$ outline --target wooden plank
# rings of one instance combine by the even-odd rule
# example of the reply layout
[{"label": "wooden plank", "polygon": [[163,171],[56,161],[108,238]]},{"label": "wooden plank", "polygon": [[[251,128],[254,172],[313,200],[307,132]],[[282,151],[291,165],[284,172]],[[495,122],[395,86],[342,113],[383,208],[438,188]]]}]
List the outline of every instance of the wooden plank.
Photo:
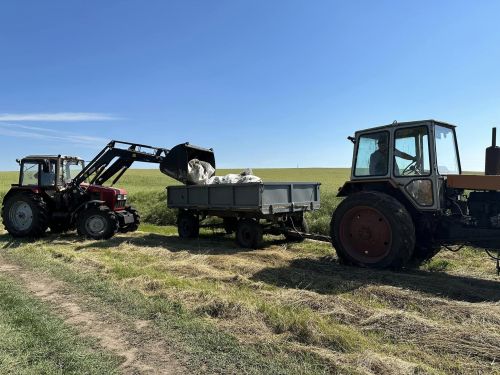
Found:
[{"label": "wooden plank", "polygon": [[447,186],[451,188],[465,189],[470,190],[489,190],[500,191],[500,175],[448,175],[447,178]]}]

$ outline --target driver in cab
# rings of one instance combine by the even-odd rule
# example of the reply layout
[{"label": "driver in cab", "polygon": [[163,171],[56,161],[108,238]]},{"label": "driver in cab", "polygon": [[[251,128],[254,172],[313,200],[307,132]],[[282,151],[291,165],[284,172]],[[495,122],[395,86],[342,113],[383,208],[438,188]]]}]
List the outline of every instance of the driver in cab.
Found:
[{"label": "driver in cab", "polygon": [[[382,176],[387,174],[388,162],[388,140],[386,136],[383,136],[378,139],[377,144],[378,149],[372,153],[370,157],[369,168],[370,175]],[[408,154],[397,149],[394,149],[394,156],[397,157],[414,162],[417,161],[417,157]],[[398,175],[400,175],[400,170],[395,159],[396,173]]]}]

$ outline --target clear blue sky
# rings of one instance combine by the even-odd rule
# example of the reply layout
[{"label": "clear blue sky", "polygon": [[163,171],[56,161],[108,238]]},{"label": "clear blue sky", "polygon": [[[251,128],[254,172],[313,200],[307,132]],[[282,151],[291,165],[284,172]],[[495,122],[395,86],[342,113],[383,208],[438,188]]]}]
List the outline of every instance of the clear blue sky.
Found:
[{"label": "clear blue sky", "polygon": [[16,170],[15,158],[32,153],[77,154],[88,160],[110,139],[120,139],[167,147],[186,141],[215,149],[218,167],[349,167],[353,147],[346,139],[354,130],[399,121],[435,118],[458,124],[463,166],[469,170],[482,170],[484,166],[484,148],[489,145],[491,126],[500,124],[500,1],[266,1],[262,0],[192,1],[75,1],[3,0],[0,7],[0,170]]}]

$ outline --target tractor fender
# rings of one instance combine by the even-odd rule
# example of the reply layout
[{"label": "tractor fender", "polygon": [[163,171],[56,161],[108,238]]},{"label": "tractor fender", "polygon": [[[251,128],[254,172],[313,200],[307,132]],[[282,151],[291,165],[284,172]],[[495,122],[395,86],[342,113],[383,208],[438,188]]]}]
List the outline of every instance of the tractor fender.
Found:
[{"label": "tractor fender", "polygon": [[4,202],[13,195],[21,193],[29,193],[40,194],[41,192],[42,191],[38,188],[34,187],[26,187],[12,186],[10,190],[7,192],[3,198],[3,202]]},{"label": "tractor fender", "polygon": [[339,188],[338,192],[337,197],[346,197],[354,193],[364,190],[371,190],[384,192],[389,191],[399,190],[397,184],[393,180],[387,179],[373,179],[369,180],[359,180],[349,181],[345,182],[343,186]]},{"label": "tractor fender", "polygon": [[70,222],[73,222],[80,212],[90,207],[99,207],[105,205],[105,201],[99,200],[92,200],[90,201],[86,201],[81,204],[74,210],[73,211],[70,216]]}]

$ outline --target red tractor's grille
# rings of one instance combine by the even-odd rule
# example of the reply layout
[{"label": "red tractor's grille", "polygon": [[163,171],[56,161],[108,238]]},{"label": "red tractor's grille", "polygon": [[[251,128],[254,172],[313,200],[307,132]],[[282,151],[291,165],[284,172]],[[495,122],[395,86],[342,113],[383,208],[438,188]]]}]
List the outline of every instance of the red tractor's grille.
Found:
[{"label": "red tractor's grille", "polygon": [[117,200],[115,206],[115,208],[125,208],[126,204],[126,200]]}]

